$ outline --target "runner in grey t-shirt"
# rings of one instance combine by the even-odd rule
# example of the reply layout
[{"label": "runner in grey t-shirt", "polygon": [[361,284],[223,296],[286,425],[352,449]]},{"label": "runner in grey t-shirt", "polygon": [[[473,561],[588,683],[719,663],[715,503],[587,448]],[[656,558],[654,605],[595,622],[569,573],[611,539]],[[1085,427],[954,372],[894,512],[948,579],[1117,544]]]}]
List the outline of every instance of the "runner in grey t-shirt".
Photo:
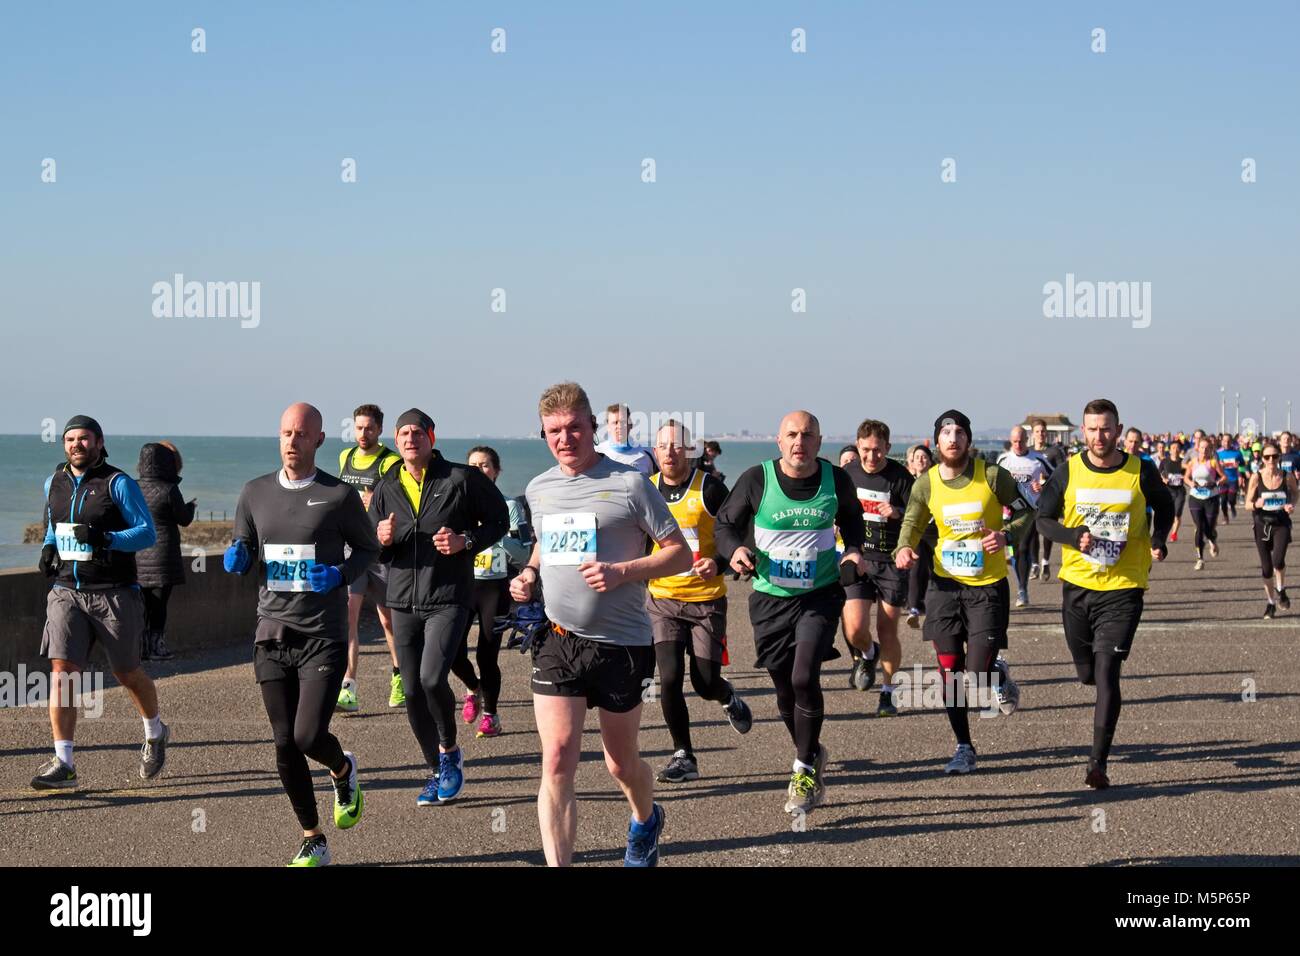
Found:
[{"label": "runner in grey t-shirt", "polygon": [[548,617],[570,633],[595,642],[634,646],[652,645],[652,631],[645,605],[646,586],[643,581],[632,582],[606,593],[591,589],[579,568],[582,560],[616,563],[646,557],[647,537],[662,541],[679,529],[662,495],[638,469],[603,456],[588,470],[573,476],[566,475],[558,465],[532,479],[526,491],[541,554],[541,577]]},{"label": "runner in grey t-shirt", "polygon": [[[664,499],[642,474],[604,458],[594,447],[595,419],[585,391],[575,383],[560,383],[544,392],[539,403],[542,434],[559,466],[531,481],[527,493],[537,540],[530,562],[510,584],[511,596],[522,604],[531,600],[539,579],[544,587],[543,602],[552,625],[532,642],[534,711],[542,748],[542,776],[538,803],[539,821],[548,865],[569,865],[576,840],[577,812],[574,786],[586,710],[597,707],[606,765],[632,806],[624,865],[636,867],[656,866],[665,811],[653,800],[654,773],[640,755],[638,737],[644,690],[652,682],[655,662],[651,627],[645,610],[646,580],[688,571],[694,558]],[[650,538],[661,547],[647,555]]]}]

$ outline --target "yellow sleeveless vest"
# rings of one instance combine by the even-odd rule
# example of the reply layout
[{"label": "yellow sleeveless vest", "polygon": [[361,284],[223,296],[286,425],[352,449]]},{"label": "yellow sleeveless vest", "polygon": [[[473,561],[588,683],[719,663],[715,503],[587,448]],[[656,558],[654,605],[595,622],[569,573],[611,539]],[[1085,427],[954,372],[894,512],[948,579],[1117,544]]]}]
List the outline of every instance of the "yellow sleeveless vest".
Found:
[{"label": "yellow sleeveless vest", "polygon": [[[695,561],[703,554],[713,555],[715,551],[714,540],[715,519],[705,509],[702,491],[705,473],[696,468],[686,492],[676,501],[667,505],[681,529]],[[688,571],[671,576],[652,579],[648,582],[648,590],[655,598],[666,598],[687,602],[699,602],[713,600],[726,595],[725,575],[722,573],[707,581]],[[657,488],[662,488],[662,474],[656,474],[653,480]],[[651,553],[660,549],[656,542]]]},{"label": "yellow sleeveless vest", "polygon": [[1140,457],[1130,454],[1124,466],[1110,474],[1095,473],[1082,461],[1084,452],[1069,459],[1069,479],[1064,498],[1062,524],[1070,528],[1089,526],[1093,539],[1091,551],[1086,555],[1070,545],[1063,546],[1060,579],[1075,585],[1095,590],[1114,590],[1137,587],[1148,588],[1151,539],[1146,513],[1147,504],[1140,486]]},{"label": "yellow sleeveless vest", "polygon": [[1002,506],[988,484],[985,461],[975,458],[972,478],[965,487],[958,489],[949,488],[940,476],[937,463],[929,471],[929,506],[940,539],[934,549],[933,566],[935,574],[972,586],[987,586],[1005,579],[1007,572],[1005,549],[989,555],[983,551],[981,540],[988,531],[1003,530]]}]

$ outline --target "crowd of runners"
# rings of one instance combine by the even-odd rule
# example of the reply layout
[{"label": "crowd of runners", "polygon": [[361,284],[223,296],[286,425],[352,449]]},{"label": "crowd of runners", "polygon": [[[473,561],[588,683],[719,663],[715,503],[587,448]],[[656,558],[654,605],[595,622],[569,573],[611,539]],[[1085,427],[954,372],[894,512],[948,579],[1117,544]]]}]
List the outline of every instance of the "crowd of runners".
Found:
[{"label": "crowd of runners", "polygon": [[[476,446],[460,464],[437,451],[435,421],[419,408],[403,412],[386,434],[383,411],[371,403],[355,409],[355,439],[330,475],[316,464],[325,436],[319,410],[295,403],[279,419],[280,467],[244,485],[222,569],[259,580],[252,665],[272,731],[278,773],[302,833],[293,867],[330,863],[308,760],[329,769],[335,827],[352,828],[364,815],[359,760],[330,730],[334,712],[357,712],[358,622],[364,601],[375,603],[391,663],[389,707],[404,709],[428,774],[414,796],[420,806],[449,803],[473,782],[457,738],[464,723],[483,739],[501,735],[502,644],[519,645],[531,655],[531,691],[541,756],[538,816],[547,863],[569,864],[579,823],[574,784],[586,711],[597,709],[606,767],[630,806],[625,865],[656,866],[666,815],[654,789],[700,778],[685,684],[743,735],[753,724],[753,712],[726,677],[728,591],[743,577],[758,666],[768,672],[793,754],[784,812],[806,814],[825,802],[829,756],[823,742],[822,665],[839,656],[835,638],[841,630],[853,663],[849,683],[862,692],[878,688],[877,718],[897,714],[903,623],[934,645],[954,749],[942,772],[967,775],[977,767],[969,713],[978,707],[1008,718],[1022,703],[1006,652],[1011,610],[1029,604],[1028,580],[1060,578],[1063,635],[1081,684],[1096,688],[1093,744],[1082,782],[1103,789],[1121,706],[1120,675],[1139,624],[1152,563],[1166,560],[1190,509],[1196,570],[1218,557],[1217,525],[1250,514],[1270,617],[1289,608],[1284,571],[1300,468],[1295,436],[1147,434],[1125,425],[1114,403],[1100,398],[1084,406],[1079,444],[1053,443],[1043,420],[1012,428],[1003,454],[986,457],[974,449],[971,419],[955,408],[936,416],[931,439],[893,459],[889,425],[867,418],[834,463],[823,456],[820,424],[813,413],[793,410],[778,423],[778,456],[742,472],[729,489],[714,460],[720,449],[671,419],[640,447],[630,440],[626,405],[605,409],[606,442],[585,390],[570,381],[547,388],[537,404],[538,426],[556,463],[509,501],[495,487],[504,466],[493,447]],[[157,546],[155,496],[106,460],[103,430],[90,416],[76,416],[63,429],[64,464],[45,482],[47,530],[39,567],[51,580],[42,650],[55,674],[76,674],[98,642],[144,722],[139,777],[152,780],[164,770],[170,736],[155,687],[140,660],[167,654],[135,557]],[[53,681],[49,710],[55,751],[31,782],[37,790],[75,789],[75,709],[68,691]],[[657,696],[675,751],[657,772],[639,754],[641,714],[657,671]]]}]

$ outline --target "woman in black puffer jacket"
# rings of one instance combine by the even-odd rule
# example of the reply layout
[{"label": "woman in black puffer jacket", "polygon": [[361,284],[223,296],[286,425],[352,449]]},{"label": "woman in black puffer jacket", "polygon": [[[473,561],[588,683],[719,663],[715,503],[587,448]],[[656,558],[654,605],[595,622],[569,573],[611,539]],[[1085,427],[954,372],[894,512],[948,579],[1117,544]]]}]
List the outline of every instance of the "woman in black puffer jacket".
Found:
[{"label": "woman in black puffer jacket", "polygon": [[147,443],[141,449],[138,468],[139,484],[152,516],[157,534],[156,545],[136,553],[136,567],[146,611],[146,626],[142,641],[141,656],[143,660],[167,660],[173,656],[165,642],[167,604],[173,587],[184,583],[184,564],[181,556],[179,527],[189,526],[194,518],[196,501],[185,502],[178,488],[182,463],[180,454],[171,442]]}]

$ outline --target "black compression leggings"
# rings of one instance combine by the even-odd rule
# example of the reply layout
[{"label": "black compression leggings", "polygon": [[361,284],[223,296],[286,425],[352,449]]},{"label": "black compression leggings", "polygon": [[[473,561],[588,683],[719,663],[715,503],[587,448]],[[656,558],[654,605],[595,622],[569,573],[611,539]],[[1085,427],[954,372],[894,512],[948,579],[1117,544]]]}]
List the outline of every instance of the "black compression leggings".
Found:
[{"label": "black compression leggings", "polygon": [[[478,693],[481,686],[479,677],[468,657],[468,645],[467,640],[462,640],[461,644],[457,650],[451,666],[451,671],[466,688],[471,693]],[[468,623],[466,629],[466,639],[468,635]]]},{"label": "black compression leggings", "polygon": [[923,609],[931,572],[933,550],[931,544],[923,540],[916,549],[917,559],[909,570],[908,589],[908,609]]},{"label": "black compression leggings", "polygon": [[305,830],[315,829],[319,824],[315,793],[307,761],[308,757],[339,774],[348,764],[340,743],[328,730],[342,683],[343,671],[341,667],[324,680],[300,681],[295,677],[262,682],[260,686],[264,703],[272,728],[279,775],[301,827]]},{"label": "black compression leggings", "polygon": [[[473,690],[481,688],[483,712],[496,715],[502,683],[502,676],[499,664],[501,636],[493,633],[494,620],[500,609],[502,590],[500,581],[476,582],[474,589],[474,606],[466,616],[465,633],[453,672]],[[476,618],[478,622],[476,660],[478,667],[478,683],[473,687],[462,677],[460,663],[462,659],[468,667],[468,638],[471,626]]]},{"label": "black compression leggings", "polygon": [[[654,645],[660,680],[660,702],[665,721],[671,735],[675,749],[693,753],[690,731],[689,710],[684,696],[685,660],[687,653],[685,644],[675,641],[665,641]],[[708,701],[728,702],[732,695],[732,686],[722,676],[722,666],[720,662],[700,659],[690,654],[690,673],[692,686],[700,697]]]},{"label": "black compression leggings", "polygon": [[795,651],[782,667],[768,670],[776,691],[778,711],[789,732],[796,747],[798,760],[809,766],[813,765],[819,749],[819,737],[824,718],[824,699],[820,683],[821,657],[821,644],[817,641],[797,641]]},{"label": "black compression leggings", "polygon": [[968,707],[973,704],[978,707],[978,702],[967,698],[963,700],[963,706],[956,706],[955,691],[948,686],[956,673],[967,672],[986,675],[987,686],[991,686],[993,667],[998,649],[988,640],[976,640],[966,653],[950,654],[938,653],[938,660],[945,686],[945,710],[958,744],[971,744],[968,714]]},{"label": "black compression leggings", "polygon": [[1260,558],[1263,579],[1272,579],[1275,571],[1285,570],[1285,555],[1291,539],[1291,524],[1281,522],[1270,525],[1258,519],[1254,523],[1254,538]]},{"label": "black compression leggings", "polygon": [[1094,653],[1091,661],[1074,662],[1081,684],[1097,686],[1097,694],[1094,715],[1094,734],[1089,763],[1104,769],[1106,765],[1122,704],[1120,685],[1122,660],[1111,653]]},{"label": "black compression leggings", "polygon": [[1214,499],[1204,500],[1191,498],[1189,503],[1191,515],[1196,529],[1195,546],[1199,557],[1207,541],[1218,543],[1216,526],[1218,510],[1218,506]]},{"label": "black compression leggings", "polygon": [[167,608],[173,585],[167,585],[161,587],[141,588],[141,594],[144,602],[146,625],[147,630],[159,633],[164,633],[166,628]]},{"label": "black compression leggings", "polygon": [[456,749],[455,697],[449,686],[448,677],[459,645],[463,645],[468,609],[455,605],[441,605],[431,610],[410,611],[392,610],[395,649],[407,694],[407,715],[424,757],[431,768],[439,767],[439,744],[448,751]]}]

